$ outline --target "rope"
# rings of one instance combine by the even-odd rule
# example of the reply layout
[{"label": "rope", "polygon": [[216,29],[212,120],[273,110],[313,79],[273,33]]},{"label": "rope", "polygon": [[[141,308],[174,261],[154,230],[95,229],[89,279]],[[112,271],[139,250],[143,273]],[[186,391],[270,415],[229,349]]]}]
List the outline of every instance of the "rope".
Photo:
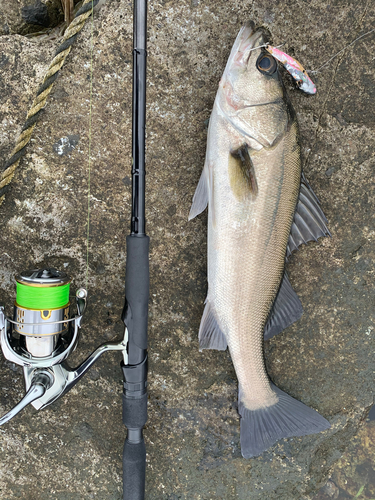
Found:
[{"label": "rope", "polygon": [[0,171],[0,206],[5,198],[5,193],[10,189],[9,185],[20,162],[20,160],[25,153],[27,144],[30,140],[35,125],[46,103],[47,98],[51,91],[59,71],[63,65],[67,56],[70,52],[71,48],[84,24],[87,19],[92,13],[99,0],[84,0],[82,7],[78,11],[74,19],[65,32],[62,44],[58,48],[52,61],[45,75],[43,82],[39,88],[36,96],[27,115],[25,123],[13,149],[11,157]]}]

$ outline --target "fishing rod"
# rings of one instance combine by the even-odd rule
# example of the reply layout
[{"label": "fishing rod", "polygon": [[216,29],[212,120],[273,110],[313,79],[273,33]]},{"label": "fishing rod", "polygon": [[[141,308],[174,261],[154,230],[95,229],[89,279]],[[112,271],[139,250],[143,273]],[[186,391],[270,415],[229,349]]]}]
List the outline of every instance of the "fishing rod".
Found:
[{"label": "fishing rod", "polygon": [[[123,451],[123,500],[144,500],[145,488],[146,453],[143,435],[143,428],[147,420],[147,339],[149,280],[149,238],[145,232],[145,131],[146,109],[146,76],[147,0],[134,0],[133,80],[132,161],[132,203],[130,235],[125,239],[127,248],[125,286],[125,302],[121,318],[124,323],[124,337],[118,342],[106,343],[98,347],[82,364],[75,368],[69,366],[67,359],[78,345],[81,322],[87,303],[87,291],[80,287],[76,293],[76,313],[71,316],[71,305],[69,300],[71,280],[67,274],[52,267],[46,267],[24,271],[16,276],[16,299],[12,318],[6,315],[4,306],[0,305],[0,344],[5,358],[23,368],[26,393],[22,400],[11,410],[0,418],[0,425],[5,424],[28,405],[40,410],[52,403],[69,391],[103,353],[110,351],[121,351],[123,359],[121,365],[124,380],[123,389],[123,423],[128,428]],[[97,0],[92,0],[91,5],[97,4]]]},{"label": "fishing rod", "polygon": [[147,28],[147,0],[135,0],[133,19],[133,113],[132,130],[132,200],[131,233],[126,239],[126,248],[125,303],[122,316],[125,326],[125,336],[127,340],[127,355],[122,364],[124,379],[123,410],[123,422],[128,429],[123,451],[123,480],[124,500],[144,500],[146,453],[142,430],[147,420],[147,338],[149,283],[149,238],[145,232],[145,132],[146,110],[146,68],[147,54],[146,50]]}]

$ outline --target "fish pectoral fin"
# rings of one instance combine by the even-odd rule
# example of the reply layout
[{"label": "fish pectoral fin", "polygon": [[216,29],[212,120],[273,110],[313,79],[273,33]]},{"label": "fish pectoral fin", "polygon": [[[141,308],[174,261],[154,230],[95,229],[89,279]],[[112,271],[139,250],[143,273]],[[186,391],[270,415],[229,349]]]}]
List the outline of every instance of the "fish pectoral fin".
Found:
[{"label": "fish pectoral fin", "polygon": [[302,175],[301,184],[299,196],[288,242],[286,254],[286,259],[290,256],[293,251],[298,249],[301,244],[314,240],[315,242],[319,237],[331,235],[327,226],[327,220],[322,210],[318,199],[303,174]]},{"label": "fish pectoral fin", "polygon": [[299,320],[303,313],[302,305],[297,295],[293,289],[285,271],[284,276],[269,315],[264,331],[264,340],[268,340],[282,331],[296,321]]},{"label": "fish pectoral fin", "polygon": [[227,349],[227,342],[224,333],[221,331],[214,313],[214,309],[210,302],[206,298],[206,303],[204,311],[202,317],[200,325],[199,334],[199,346],[200,350],[206,349],[225,350]]},{"label": "fish pectoral fin", "polygon": [[189,215],[188,220],[190,220],[194,218],[205,210],[208,204],[209,198],[209,191],[208,170],[206,165],[203,170],[195,192],[193,199],[192,204]]},{"label": "fish pectoral fin", "polygon": [[240,424],[240,433],[241,451],[244,458],[248,458],[255,457],[260,455],[274,444],[281,439],[296,436],[301,436],[318,433],[330,428],[330,423],[316,411],[290,396],[278,388],[273,384],[271,386],[279,400],[274,405],[255,410],[251,410],[245,407],[244,403],[239,399],[238,411],[241,417]]},{"label": "fish pectoral fin", "polygon": [[250,193],[255,196],[257,195],[258,189],[253,163],[250,156],[247,144],[243,144],[238,149],[232,149],[229,153],[228,169],[230,185],[234,195],[238,200],[242,200],[244,198]]}]

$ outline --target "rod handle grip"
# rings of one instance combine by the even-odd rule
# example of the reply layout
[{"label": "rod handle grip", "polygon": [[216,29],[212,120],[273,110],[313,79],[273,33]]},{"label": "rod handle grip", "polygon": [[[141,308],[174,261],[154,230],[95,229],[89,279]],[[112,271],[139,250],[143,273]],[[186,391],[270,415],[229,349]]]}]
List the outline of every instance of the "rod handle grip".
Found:
[{"label": "rod handle grip", "polygon": [[144,500],[145,496],[145,482],[146,460],[146,449],[143,437],[140,442],[134,443],[130,442],[126,437],[123,453],[123,490],[124,494],[123,496],[124,500]]}]

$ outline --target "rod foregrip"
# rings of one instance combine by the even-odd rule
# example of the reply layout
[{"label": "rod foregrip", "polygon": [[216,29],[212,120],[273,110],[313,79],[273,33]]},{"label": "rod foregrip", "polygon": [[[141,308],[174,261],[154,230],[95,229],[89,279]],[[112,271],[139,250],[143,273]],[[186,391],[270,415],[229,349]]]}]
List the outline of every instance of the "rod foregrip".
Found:
[{"label": "rod foregrip", "polygon": [[128,363],[132,365],[140,363],[144,358],[144,352],[147,348],[148,303],[149,297],[149,237],[145,235],[131,235],[126,237],[127,251],[127,258],[125,284],[125,303],[122,315],[122,318],[128,330],[128,351],[129,359]]}]

